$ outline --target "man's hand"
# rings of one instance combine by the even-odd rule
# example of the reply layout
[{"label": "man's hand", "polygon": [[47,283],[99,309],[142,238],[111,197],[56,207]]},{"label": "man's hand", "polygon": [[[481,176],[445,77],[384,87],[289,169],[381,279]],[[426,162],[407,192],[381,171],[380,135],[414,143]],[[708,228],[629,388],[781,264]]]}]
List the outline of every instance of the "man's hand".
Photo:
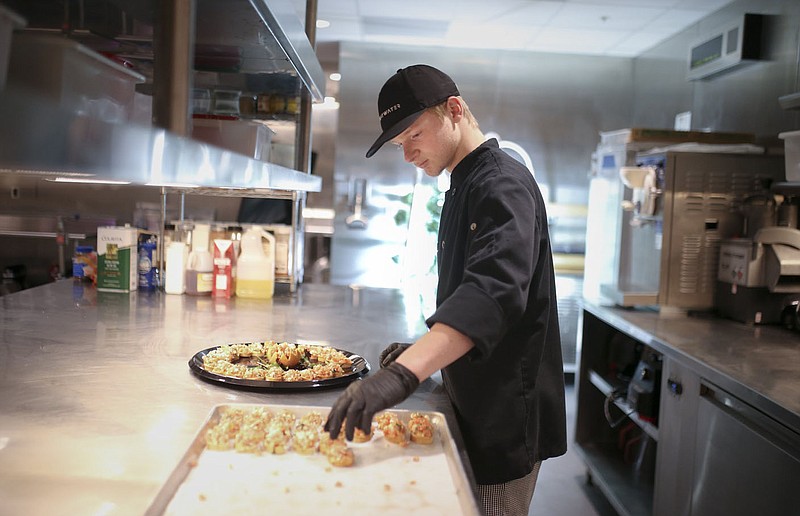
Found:
[{"label": "man's hand", "polygon": [[384,368],[396,360],[411,344],[401,343],[394,342],[385,348],[379,355],[379,363],[381,368]]},{"label": "man's hand", "polygon": [[404,400],[414,392],[420,383],[416,375],[403,365],[394,362],[363,380],[353,382],[338,399],[333,406],[324,427],[332,439],[336,439],[339,435],[343,421],[346,421],[345,428],[345,437],[349,440],[353,439],[354,431],[357,426],[368,435],[374,414],[380,411],[391,407]]}]

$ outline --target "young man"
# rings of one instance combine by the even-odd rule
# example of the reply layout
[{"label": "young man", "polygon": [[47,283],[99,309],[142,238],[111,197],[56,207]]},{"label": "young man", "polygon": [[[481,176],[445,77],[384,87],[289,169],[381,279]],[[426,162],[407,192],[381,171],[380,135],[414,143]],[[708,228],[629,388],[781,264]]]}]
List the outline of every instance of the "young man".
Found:
[{"label": "young man", "polygon": [[496,140],[486,140],[451,77],[428,65],[416,65],[401,69],[385,83],[378,97],[378,108],[383,132],[366,154],[369,158],[388,140],[402,148],[405,160],[435,177],[445,170],[451,171],[451,187],[446,193],[438,239],[439,280],[436,311],[427,321],[430,330],[412,345],[392,344],[381,353],[381,369],[364,380],[352,383],[334,404],[325,427],[335,439],[345,421],[345,436],[351,440],[355,427],[368,431],[374,414],[405,400],[429,375],[442,368],[444,384],[453,405],[476,481],[478,495],[486,514],[528,514],[541,460],[566,453],[565,394],[553,266],[544,201],[531,172],[500,149]]}]

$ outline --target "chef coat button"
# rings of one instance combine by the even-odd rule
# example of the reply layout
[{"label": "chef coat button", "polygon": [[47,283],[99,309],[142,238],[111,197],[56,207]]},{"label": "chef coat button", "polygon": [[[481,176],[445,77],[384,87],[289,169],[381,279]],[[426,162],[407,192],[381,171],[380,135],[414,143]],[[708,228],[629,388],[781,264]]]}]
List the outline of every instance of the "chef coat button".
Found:
[{"label": "chef coat button", "polygon": [[470,230],[474,231],[475,230],[477,226],[476,223],[472,222],[470,226]]},{"label": "chef coat button", "polygon": [[445,245],[445,241],[442,241],[441,244],[441,248],[444,249]]}]

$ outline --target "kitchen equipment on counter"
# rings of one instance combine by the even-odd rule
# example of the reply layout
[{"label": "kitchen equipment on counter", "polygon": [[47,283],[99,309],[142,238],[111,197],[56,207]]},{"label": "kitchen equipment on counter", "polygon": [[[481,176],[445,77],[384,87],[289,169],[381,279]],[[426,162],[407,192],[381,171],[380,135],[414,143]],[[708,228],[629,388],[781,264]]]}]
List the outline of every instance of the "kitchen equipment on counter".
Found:
[{"label": "kitchen equipment on counter", "polygon": [[740,210],[744,218],[743,237],[752,239],[762,228],[767,227],[775,226],[777,222],[777,217],[776,202],[774,196],[768,192],[762,192],[747,196],[742,202]]},{"label": "kitchen equipment on counter", "polygon": [[765,324],[776,324],[782,322],[785,307],[800,300],[800,230],[793,228],[773,226],[760,229],[752,239],[743,238],[724,240],[721,244],[715,303],[718,312],[723,316],[746,323]]},{"label": "kitchen equipment on counter", "polygon": [[[764,201],[753,202],[753,196],[748,198],[741,208],[745,217],[745,234],[743,238],[728,239],[721,242],[718,280],[715,295],[715,305],[720,315],[749,324],[767,324],[782,323],[788,326],[786,318],[786,308],[796,306],[800,296],[799,256],[800,234],[797,230],[798,185],[794,183],[777,183],[772,185],[770,193],[761,192],[756,198],[764,198]],[[776,195],[784,196],[782,201],[777,207],[774,201]]]},{"label": "kitchen equipment on counter", "polygon": [[[622,225],[630,221],[633,212],[619,209],[620,205],[630,202],[629,209],[635,206],[632,188],[625,186],[620,174],[633,174],[632,170],[637,168],[637,155],[646,151],[678,143],[695,142],[710,144],[751,144],[755,138],[753,134],[687,131],[647,128],[628,128],[600,133],[600,140],[593,155],[586,224],[585,250],[586,262],[593,264],[584,270],[583,296],[587,299],[601,301],[607,296],[603,291],[602,284],[617,284],[622,234]],[[621,172],[622,167],[628,168],[631,172]]]},{"label": "kitchen equipment on counter", "polygon": [[[742,215],[738,205],[745,197],[763,192],[765,186],[783,179],[783,164],[781,156],[767,156],[750,152],[740,153],[740,146],[732,146],[731,152],[722,152],[726,146],[714,145],[707,149],[696,144],[689,153],[668,148],[637,154],[636,161],[640,167],[653,167],[654,172],[645,174],[656,183],[647,187],[648,202],[639,204],[623,203],[620,222],[614,228],[615,254],[612,270],[600,288],[602,294],[621,306],[658,306],[662,310],[709,310],[713,308],[720,244],[721,240],[741,235]],[[626,188],[624,200],[632,200],[632,190]]]}]

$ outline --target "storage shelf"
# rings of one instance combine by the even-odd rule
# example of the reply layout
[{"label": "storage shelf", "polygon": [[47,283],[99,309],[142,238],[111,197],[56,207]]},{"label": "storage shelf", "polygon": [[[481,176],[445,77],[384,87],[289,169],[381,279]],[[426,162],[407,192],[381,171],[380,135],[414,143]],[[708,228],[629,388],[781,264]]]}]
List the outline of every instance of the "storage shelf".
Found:
[{"label": "storage shelf", "polygon": [[[614,404],[646,433],[655,440],[658,441],[658,428],[651,423],[642,419],[639,415],[625,400],[614,399]],[[588,370],[589,381],[602,393],[606,396],[612,395],[614,389],[611,384],[604,379],[600,374],[593,370]]]},{"label": "storage shelf", "polygon": [[630,465],[624,463],[620,457],[619,451],[611,445],[589,444],[576,443],[576,450],[582,458],[586,464],[592,480],[605,495],[618,513],[625,516],[640,516],[653,514],[653,479],[643,478],[634,471]]}]

